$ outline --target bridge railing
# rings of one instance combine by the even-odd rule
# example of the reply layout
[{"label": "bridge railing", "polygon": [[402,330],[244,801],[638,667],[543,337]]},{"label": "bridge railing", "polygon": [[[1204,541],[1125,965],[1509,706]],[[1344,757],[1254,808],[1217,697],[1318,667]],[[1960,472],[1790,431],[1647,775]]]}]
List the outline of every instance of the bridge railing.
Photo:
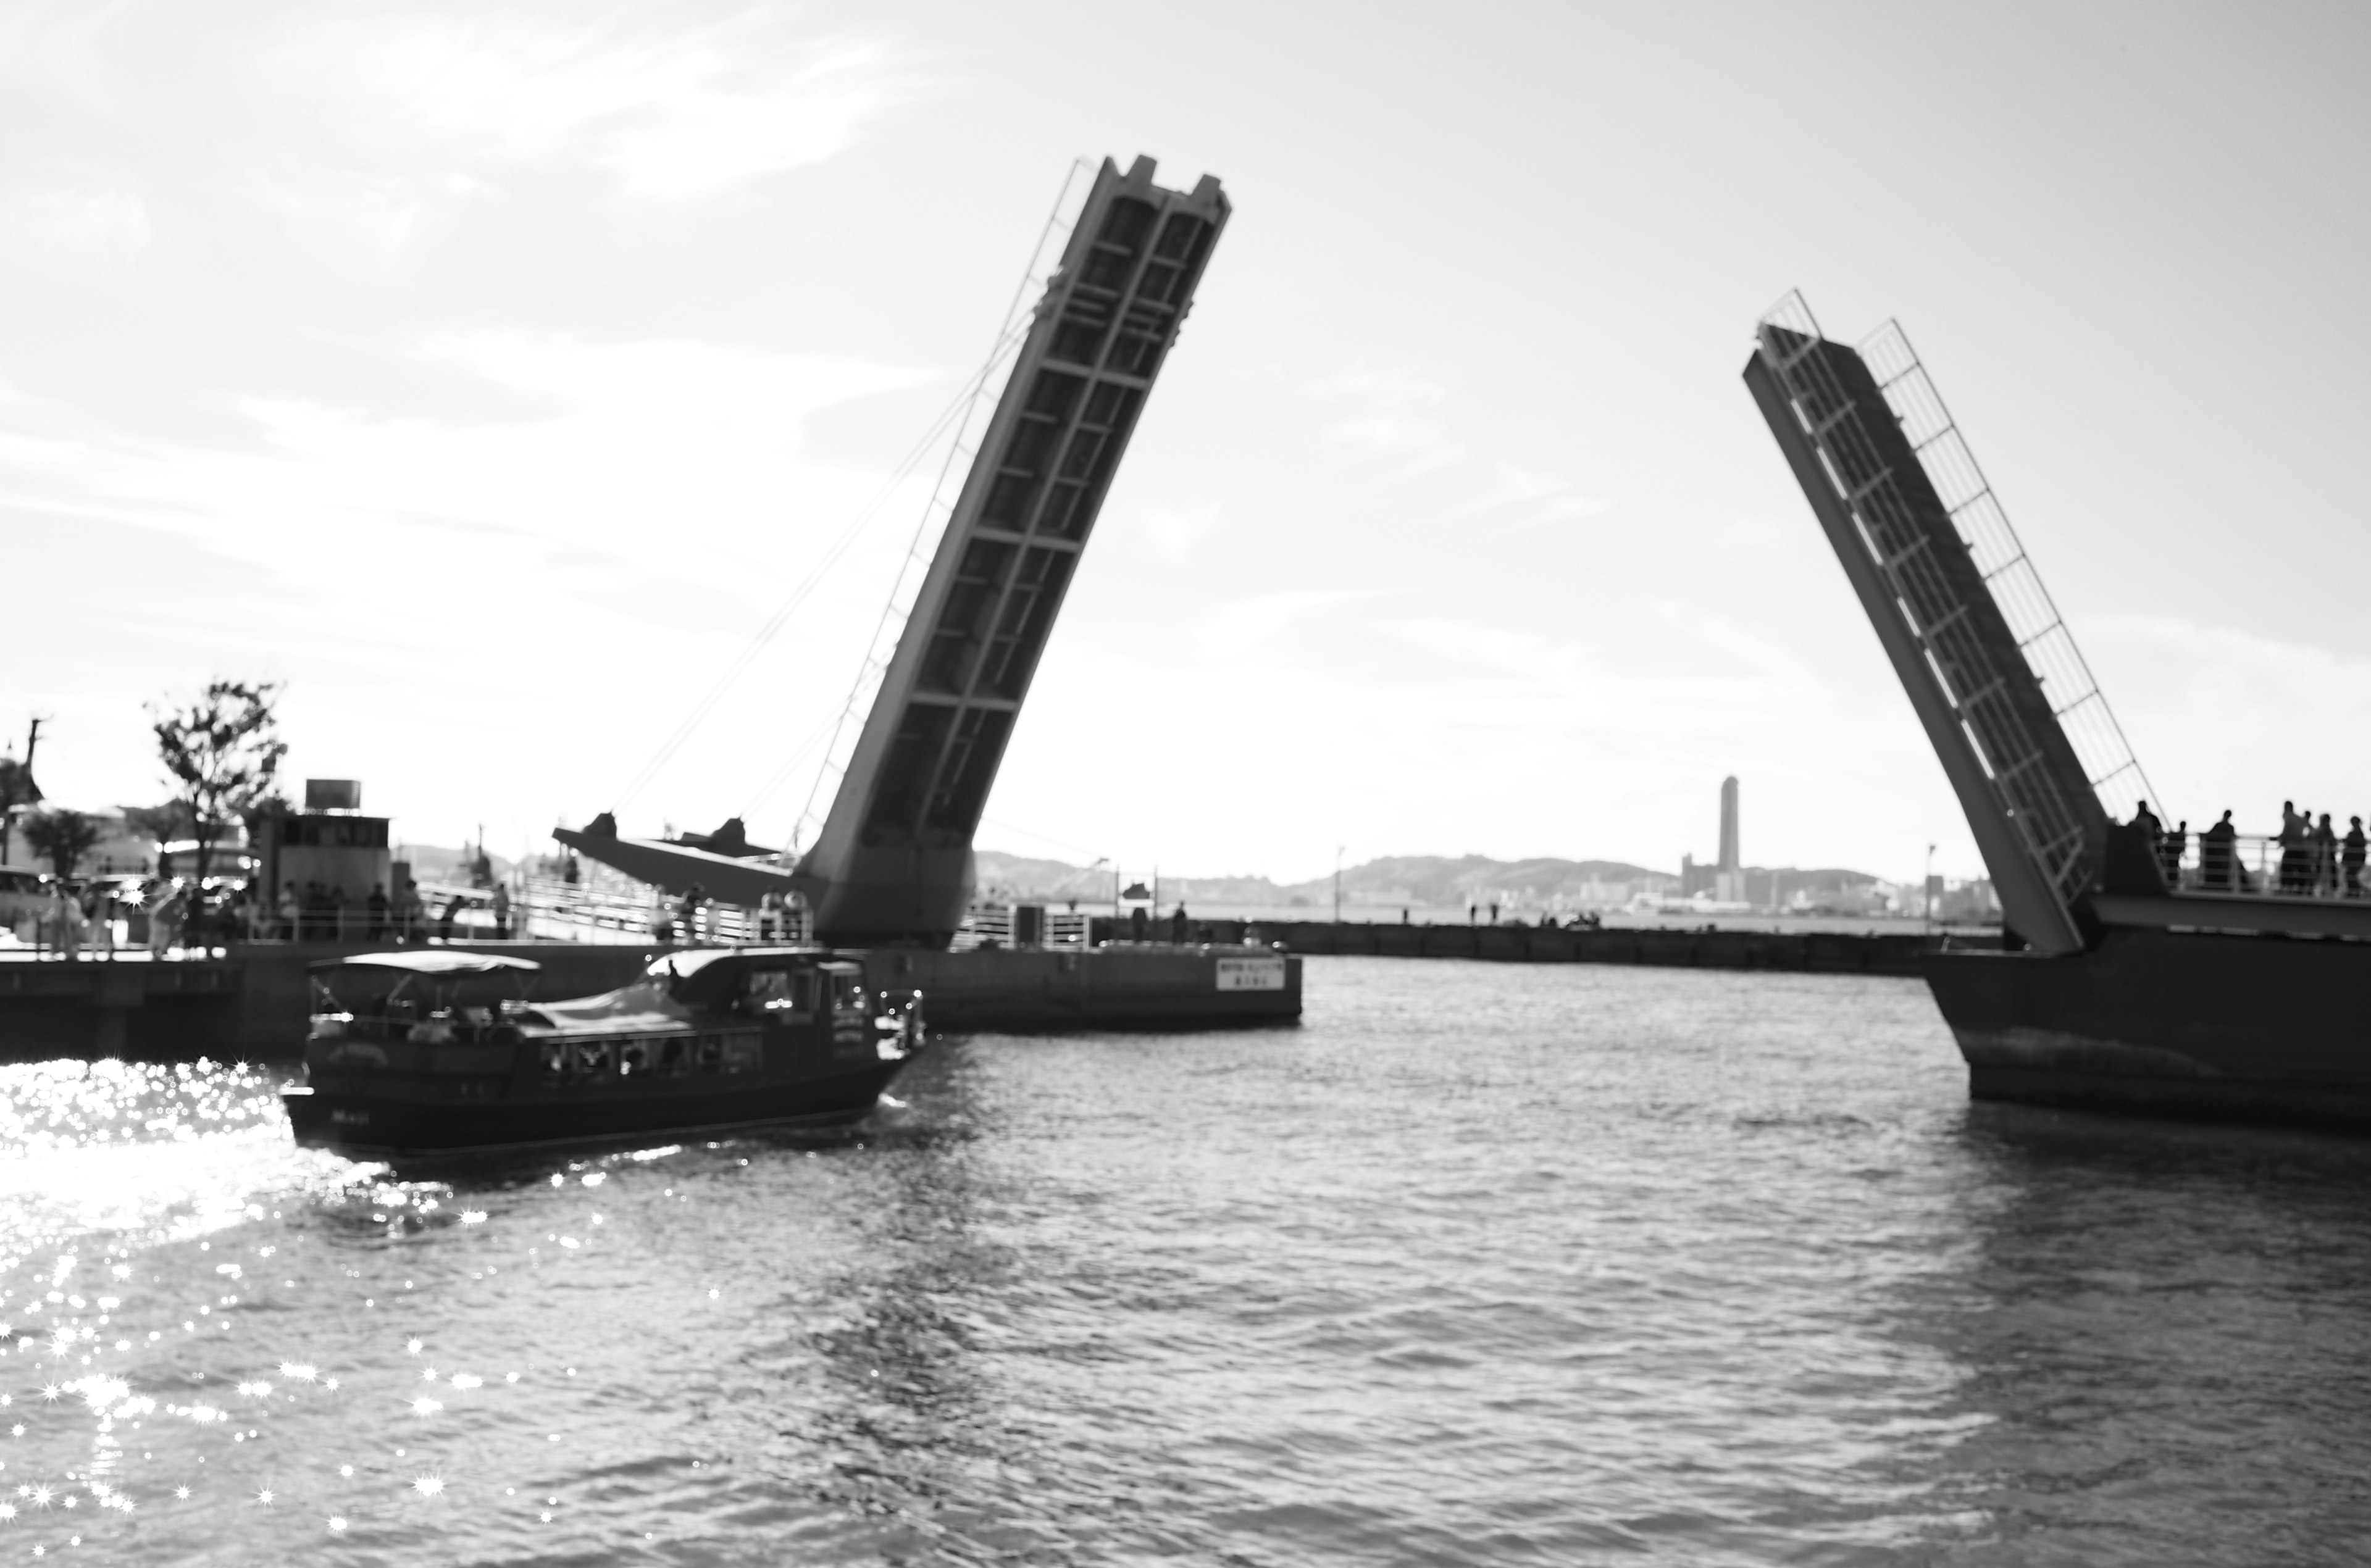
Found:
[{"label": "bridge railing", "polygon": [[811,938],[806,912],[797,906],[778,916],[778,927],[766,924],[756,910],[710,903],[700,907],[694,932],[683,931],[679,902],[648,889],[587,882],[572,883],[559,878],[527,876],[519,897],[523,931],[531,937],[580,941],[646,941],[657,940],[663,928],[675,940],[734,945],[761,943],[796,945]]},{"label": "bridge railing", "polygon": [[2249,897],[2337,900],[2371,899],[2371,880],[2360,859],[2349,866],[2343,841],[2283,844],[2276,836],[2239,833],[2219,844],[2196,832],[2180,835],[2168,832],[2159,842],[2157,860],[2170,888],[2179,893]]},{"label": "bridge railing", "polygon": [[[1016,927],[1024,923],[1016,918],[1016,910],[1029,905],[982,903],[972,905],[949,946],[955,951],[969,951],[988,946],[1007,947],[1021,945],[1015,939]],[[1043,907],[1034,946],[1089,946],[1093,911]]]}]

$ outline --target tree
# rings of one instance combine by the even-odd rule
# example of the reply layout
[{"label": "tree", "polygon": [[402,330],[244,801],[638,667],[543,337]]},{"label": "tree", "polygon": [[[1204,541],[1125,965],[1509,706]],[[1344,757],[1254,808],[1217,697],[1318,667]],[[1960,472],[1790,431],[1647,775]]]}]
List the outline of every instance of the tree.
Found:
[{"label": "tree", "polygon": [[250,684],[215,681],[186,710],[152,713],[162,762],[190,815],[195,845],[195,876],[202,882],[207,873],[211,853],[226,823],[271,798],[277,768],[288,747],[277,739],[274,703],[281,688],[277,683]]},{"label": "tree", "polygon": [[187,801],[176,799],[154,807],[128,807],[122,811],[127,829],[134,835],[162,844],[194,836],[193,820]]},{"label": "tree", "polygon": [[31,813],[23,819],[19,829],[28,845],[36,854],[50,859],[57,877],[71,877],[80,858],[97,843],[101,834],[98,824],[86,814],[67,808]]}]

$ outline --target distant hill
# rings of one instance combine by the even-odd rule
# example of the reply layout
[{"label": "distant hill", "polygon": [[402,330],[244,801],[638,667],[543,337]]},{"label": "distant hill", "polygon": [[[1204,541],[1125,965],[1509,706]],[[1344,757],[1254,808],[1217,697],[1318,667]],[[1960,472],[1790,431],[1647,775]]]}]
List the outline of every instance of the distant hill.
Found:
[{"label": "distant hill", "polygon": [[[434,882],[466,882],[469,880],[466,863],[469,854],[465,848],[402,843],[391,850],[392,859],[411,862],[412,875],[416,880]],[[496,878],[508,877],[514,863],[503,857],[489,854],[488,858]]]},{"label": "distant hill", "polygon": [[[1544,857],[1509,862],[1475,855],[1454,857],[1425,856],[1382,858],[1344,869],[1341,880],[1345,900],[1371,904],[1461,905],[1470,897],[1481,901],[1545,903],[1559,896],[1577,901],[1610,884],[1676,884],[1676,874],[1609,860],[1568,860]],[[1313,899],[1331,897],[1333,879],[1327,876],[1287,890]]]},{"label": "distant hill", "polygon": [[[1569,905],[1619,902],[1638,892],[1659,896],[1677,892],[1678,874],[1613,860],[1541,858],[1509,861],[1467,855],[1384,857],[1343,869],[1342,896],[1352,904],[1457,906],[1469,901],[1541,907],[1560,898]],[[1025,901],[1101,901],[1111,897],[1110,873],[1055,860],[982,850],[977,856],[982,894]],[[1183,877],[1162,874],[1159,892],[1162,903],[1285,906],[1325,906],[1334,895],[1332,876],[1285,885],[1261,876]],[[1777,897],[1791,898],[1798,890],[1813,896],[1866,888],[1879,880],[1867,873],[1841,869],[1784,869],[1775,871]],[[1766,868],[1747,868],[1756,882],[1773,875]]]},{"label": "distant hill", "polygon": [[[1676,882],[1676,877],[1622,862],[1543,859],[1507,862],[1472,855],[1462,857],[1392,857],[1344,868],[1343,895],[1353,902],[1455,905],[1471,896],[1483,900],[1520,897],[1541,903],[1558,894],[1581,897],[1583,888],[1616,883]],[[1061,861],[982,850],[977,855],[981,892],[1017,899],[1104,899],[1111,894],[1107,870],[1090,871]],[[1334,880],[1329,876],[1290,885],[1257,875],[1182,876],[1162,875],[1161,901],[1277,906],[1313,906],[1331,902]]]}]

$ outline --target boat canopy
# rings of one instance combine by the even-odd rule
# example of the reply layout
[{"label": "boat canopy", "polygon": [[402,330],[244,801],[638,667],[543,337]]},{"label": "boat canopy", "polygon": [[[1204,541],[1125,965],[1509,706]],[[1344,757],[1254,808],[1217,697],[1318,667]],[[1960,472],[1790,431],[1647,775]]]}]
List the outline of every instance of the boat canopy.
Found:
[{"label": "boat canopy", "polygon": [[317,961],[307,967],[317,973],[344,968],[385,969],[431,975],[490,974],[509,971],[536,972],[541,967],[537,962],[514,957],[448,949],[423,949],[351,955]]}]

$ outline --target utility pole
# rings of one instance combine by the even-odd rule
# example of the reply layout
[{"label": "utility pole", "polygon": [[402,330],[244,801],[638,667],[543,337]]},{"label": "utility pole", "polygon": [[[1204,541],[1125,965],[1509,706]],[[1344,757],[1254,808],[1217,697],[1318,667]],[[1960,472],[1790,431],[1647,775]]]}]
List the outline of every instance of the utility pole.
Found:
[{"label": "utility pole", "polygon": [[31,803],[35,788],[32,767],[43,719],[36,715],[29,719],[26,756],[20,767],[10,769],[6,776],[5,785],[0,785],[0,866],[9,863],[9,839],[13,825],[15,809],[20,803]]}]

